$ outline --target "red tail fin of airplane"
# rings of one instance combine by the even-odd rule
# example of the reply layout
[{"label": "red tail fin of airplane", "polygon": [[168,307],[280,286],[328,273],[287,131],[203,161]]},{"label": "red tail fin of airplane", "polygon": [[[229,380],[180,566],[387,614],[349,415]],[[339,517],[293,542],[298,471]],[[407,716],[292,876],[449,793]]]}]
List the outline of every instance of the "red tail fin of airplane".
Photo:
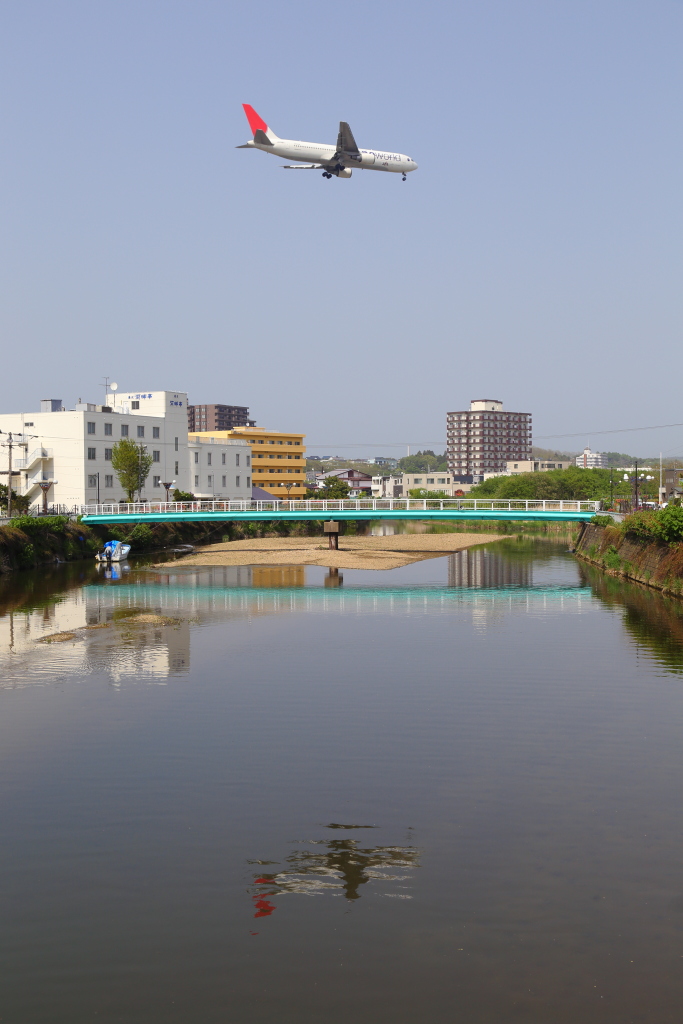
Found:
[{"label": "red tail fin of airplane", "polygon": [[257,113],[249,104],[242,104],[253,135],[260,129],[264,132],[268,132],[268,126]]}]

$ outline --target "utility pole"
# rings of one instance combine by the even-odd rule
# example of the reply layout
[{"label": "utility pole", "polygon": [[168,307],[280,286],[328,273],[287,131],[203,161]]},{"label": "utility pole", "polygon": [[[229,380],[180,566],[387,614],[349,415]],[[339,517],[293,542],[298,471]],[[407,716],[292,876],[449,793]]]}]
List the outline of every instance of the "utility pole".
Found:
[{"label": "utility pole", "polygon": [[613,493],[613,466],[610,469],[610,508],[612,508],[614,500]]},{"label": "utility pole", "polygon": [[634,511],[638,510],[639,499],[638,488],[638,462],[636,458],[635,463],[634,491],[635,501],[635,506]]},{"label": "utility pole", "polygon": [[[8,474],[7,497],[7,518],[11,518],[12,512],[12,455],[13,445],[15,444],[12,432],[8,432],[7,435],[8,441],[1,443],[8,448]],[[0,434],[5,432],[0,430]]]},{"label": "utility pole", "polygon": [[659,482],[659,504],[663,504],[663,479],[662,456],[662,452],[660,452]]}]

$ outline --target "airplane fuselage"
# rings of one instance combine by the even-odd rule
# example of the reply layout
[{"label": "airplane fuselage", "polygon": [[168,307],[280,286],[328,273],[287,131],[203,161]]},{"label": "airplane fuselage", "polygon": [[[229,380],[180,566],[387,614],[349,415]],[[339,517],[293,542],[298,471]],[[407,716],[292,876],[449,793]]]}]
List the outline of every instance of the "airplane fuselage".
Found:
[{"label": "airplane fuselage", "polygon": [[289,164],[283,165],[284,169],[315,169],[322,170],[324,178],[350,178],[354,168],[377,170],[400,174],[406,181],[406,175],[417,168],[417,163],[407,155],[370,149],[360,149],[357,145],[348,122],[340,122],[337,146],[280,138],[274,132],[249,104],[242,104],[254,138],[238,148],[254,148],[284,159],[295,161],[294,165]]},{"label": "airplane fuselage", "polygon": [[271,144],[263,144],[252,140],[247,144],[247,148],[255,148],[281,158],[303,163],[317,163],[324,164],[339,163],[343,166],[351,169],[360,168],[405,174],[415,169],[418,165],[406,155],[367,149],[361,149],[358,154],[339,154],[335,146],[295,140],[279,139]]}]

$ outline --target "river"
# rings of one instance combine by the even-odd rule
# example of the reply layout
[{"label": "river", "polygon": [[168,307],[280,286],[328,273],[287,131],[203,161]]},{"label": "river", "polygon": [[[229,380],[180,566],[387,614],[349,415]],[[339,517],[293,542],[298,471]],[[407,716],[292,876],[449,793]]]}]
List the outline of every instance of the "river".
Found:
[{"label": "river", "polygon": [[514,538],[386,572],[290,566],[154,569],[140,561],[113,579],[85,562],[0,578],[0,815],[3,837],[0,1020],[5,1024],[219,1024],[436,1024],[678,1023],[683,1002],[683,605],[602,575],[576,561],[562,543]]}]

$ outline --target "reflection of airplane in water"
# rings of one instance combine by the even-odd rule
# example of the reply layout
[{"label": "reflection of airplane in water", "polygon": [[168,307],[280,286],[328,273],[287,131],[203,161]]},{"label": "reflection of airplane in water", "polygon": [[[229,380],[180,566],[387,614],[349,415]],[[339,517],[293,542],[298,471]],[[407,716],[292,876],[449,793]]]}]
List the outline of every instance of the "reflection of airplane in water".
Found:
[{"label": "reflection of airplane in water", "polygon": [[[276,907],[271,901],[273,897],[289,893],[342,896],[349,900],[355,900],[361,897],[360,887],[373,881],[385,886],[389,883],[407,882],[411,876],[405,873],[419,866],[417,848],[410,846],[380,845],[369,847],[361,846],[358,840],[349,837],[306,841],[304,849],[295,850],[284,859],[285,866],[277,871],[262,871],[255,876],[251,893],[257,917],[269,916]],[[326,828],[348,831],[375,827],[335,824],[330,824]],[[411,898],[405,891],[380,894],[397,898]],[[270,861],[257,861],[263,867],[279,863]],[[404,891],[408,885],[393,886]]]}]

